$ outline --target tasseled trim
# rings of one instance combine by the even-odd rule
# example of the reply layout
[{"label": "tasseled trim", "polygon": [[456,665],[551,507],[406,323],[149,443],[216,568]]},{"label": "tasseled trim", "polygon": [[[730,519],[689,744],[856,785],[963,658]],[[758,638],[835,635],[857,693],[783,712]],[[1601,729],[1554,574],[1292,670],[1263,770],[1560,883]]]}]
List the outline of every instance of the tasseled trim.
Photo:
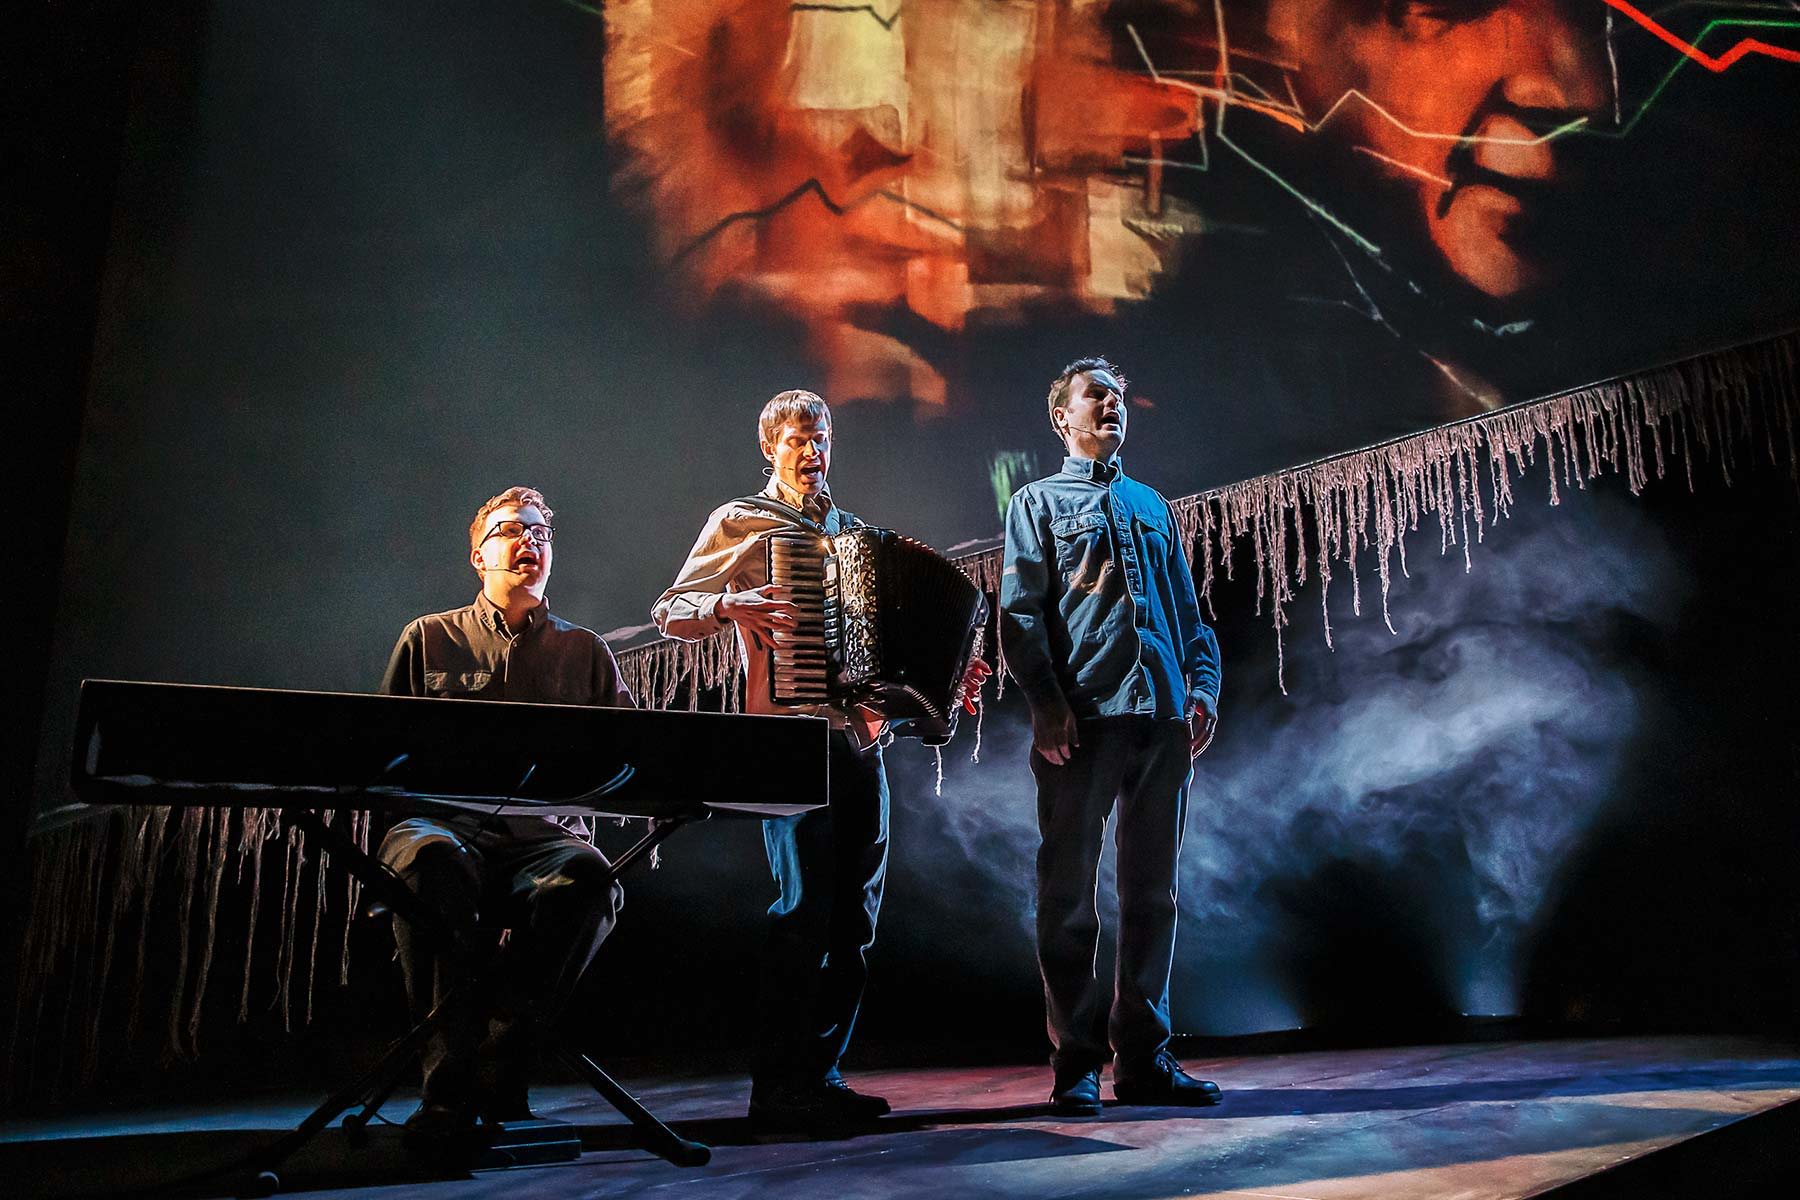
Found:
[{"label": "tasseled trim", "polygon": [[[1460,546],[1466,570],[1472,567],[1471,548],[1513,505],[1512,479],[1546,458],[1550,504],[1604,472],[1622,473],[1632,494],[1665,475],[1670,457],[1678,456],[1691,491],[1696,461],[1715,460],[1726,483],[1734,476],[1737,447],[1756,445],[1800,485],[1800,455],[1796,454],[1796,414],[1800,407],[1800,334],[1790,333],[1762,343],[1715,353],[1545,399],[1529,401],[1425,432],[1176,500],[1172,504],[1185,554],[1197,572],[1196,589],[1211,617],[1213,584],[1220,572],[1231,579],[1233,547],[1247,538],[1257,569],[1257,613],[1268,610],[1277,639],[1280,680],[1280,641],[1294,593],[1317,572],[1327,645],[1332,644],[1328,605],[1335,563],[1348,569],[1353,613],[1362,614],[1362,551],[1372,553],[1384,622],[1392,629],[1388,600],[1393,571],[1406,574],[1406,539],[1426,518],[1437,521],[1440,554]],[[654,680],[662,705],[684,690],[690,704],[740,670],[733,645],[723,634],[697,646],[664,642],[628,649],[618,656],[629,679]],[[985,593],[997,614],[1004,551],[999,546],[951,559]],[[1004,688],[1006,669],[1001,641],[993,636],[998,688]]]},{"label": "tasseled trim", "polygon": [[[1296,590],[1316,571],[1324,607],[1337,565],[1350,576],[1352,613],[1362,613],[1362,552],[1372,555],[1385,622],[1392,571],[1406,572],[1406,539],[1427,518],[1438,524],[1440,554],[1459,545],[1468,570],[1471,546],[1515,503],[1511,482],[1544,455],[1550,504],[1604,472],[1622,473],[1634,495],[1677,460],[1691,490],[1696,462],[1714,461],[1728,484],[1739,468],[1738,452],[1757,448],[1800,486],[1795,434],[1800,333],[1503,409],[1411,436],[1177,500],[1172,508],[1208,614],[1218,572],[1230,579],[1233,547],[1248,538],[1255,561],[1259,613],[1267,606],[1278,643]],[[171,1057],[196,1054],[227,870],[250,904],[244,974],[236,990],[238,1020],[249,1019],[259,963],[290,1028],[300,987],[299,1019],[310,1020],[322,932],[329,918],[343,927],[338,979],[349,973],[348,929],[360,895],[352,880],[336,913],[322,862],[308,876],[306,847],[297,832],[285,835],[273,810],[100,809],[93,819],[60,827],[32,840],[30,904],[8,1064],[13,1096],[43,1086],[18,1066],[51,1062],[51,1085],[92,1078],[97,1069],[115,960],[127,945],[133,974],[124,1026],[129,1039],[145,1017],[143,983],[159,881],[166,867],[179,890],[177,964],[173,992],[151,998]],[[742,708],[742,672],[735,640],[728,632],[697,643],[657,642],[618,654],[625,681],[646,707]],[[997,609],[1004,555],[996,548],[953,559]],[[261,903],[280,877],[280,932],[270,963],[268,939],[257,938]],[[365,850],[371,835],[368,813],[334,813]],[[992,638],[1000,681],[1006,676],[998,638]],[[264,869],[272,844],[280,865]]]},{"label": "tasseled trim", "polygon": [[[298,990],[300,1020],[310,1021],[320,950],[338,939],[338,978],[348,981],[350,923],[360,903],[360,884],[341,882],[317,860],[309,874],[302,834],[283,830],[275,810],[147,807],[96,809],[94,817],[49,831],[31,841],[30,913],[21,948],[21,987],[7,1054],[8,1100],[29,1094],[54,1096],[97,1075],[104,1042],[135,1042],[146,1019],[163,1027],[164,1062],[197,1056],[203,1015],[220,990],[214,972],[220,914],[228,893],[248,911],[241,978],[224,985],[235,994],[238,1021],[251,1018],[253,990],[281,1011],[285,1028],[293,1028]],[[367,851],[373,825],[367,812],[339,811],[327,817]],[[170,965],[167,990],[146,991],[153,929]],[[281,890],[278,938],[257,937],[266,887]],[[277,855],[280,866],[264,866],[269,853]]]},{"label": "tasseled trim", "polygon": [[[1333,644],[1328,605],[1335,566],[1350,573],[1350,612],[1363,613],[1363,551],[1370,551],[1381,592],[1381,620],[1393,628],[1387,597],[1394,571],[1406,574],[1406,539],[1425,520],[1436,520],[1440,555],[1460,546],[1465,571],[1472,568],[1471,546],[1513,507],[1512,482],[1544,455],[1551,504],[1605,472],[1621,473],[1634,495],[1669,470],[1670,457],[1678,457],[1689,489],[1694,488],[1694,463],[1715,460],[1725,482],[1732,482],[1739,446],[1755,446],[1800,485],[1795,429],[1800,400],[1800,332],[1498,410],[1385,443],[1175,500],[1175,519],[1205,612],[1212,616],[1214,579],[1231,579],[1231,550],[1247,541],[1256,562],[1256,613],[1267,611],[1276,636],[1276,673],[1284,688],[1280,642],[1294,594],[1316,571],[1326,646]],[[619,666],[664,705],[681,692],[692,708],[702,693],[719,689],[739,664],[728,634],[697,645],[658,641],[619,652]],[[990,611],[998,613],[1004,553],[996,547],[950,559],[987,595]],[[998,694],[1005,694],[1006,658],[1001,640],[991,636]]]},{"label": "tasseled trim", "polygon": [[697,642],[659,641],[634,648],[617,655],[623,680],[642,706],[659,709],[672,708],[680,697],[689,711],[698,710],[703,693],[714,692],[720,696],[720,711],[740,712],[742,701],[742,669],[735,637],[729,629]]},{"label": "tasseled trim", "polygon": [[1249,538],[1257,569],[1257,612],[1267,604],[1279,646],[1288,603],[1313,569],[1318,573],[1326,642],[1331,642],[1328,606],[1334,560],[1349,568],[1353,613],[1362,613],[1360,550],[1373,552],[1384,621],[1392,629],[1387,600],[1393,568],[1406,574],[1406,538],[1428,517],[1437,522],[1441,554],[1460,544],[1466,569],[1472,568],[1471,543],[1483,539],[1488,522],[1507,516],[1514,501],[1512,482],[1544,455],[1551,506],[1569,486],[1579,488],[1605,472],[1622,473],[1632,494],[1665,474],[1670,456],[1679,455],[1691,491],[1696,461],[1714,460],[1728,485],[1736,468],[1735,448],[1760,442],[1771,465],[1783,465],[1800,486],[1800,463],[1795,444],[1800,335],[1790,334],[1761,344],[1714,354],[1543,400],[1526,402],[1433,430],[1175,501],[1174,508],[1199,562],[1199,591],[1210,609],[1215,565],[1230,573],[1230,551],[1240,538]]}]

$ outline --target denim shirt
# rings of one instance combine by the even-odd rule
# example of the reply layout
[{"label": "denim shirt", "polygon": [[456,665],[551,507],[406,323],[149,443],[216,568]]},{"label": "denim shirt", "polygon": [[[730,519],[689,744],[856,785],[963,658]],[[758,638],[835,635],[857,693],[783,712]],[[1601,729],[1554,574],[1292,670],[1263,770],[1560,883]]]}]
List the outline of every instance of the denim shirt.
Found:
[{"label": "denim shirt", "polygon": [[1001,641],[1008,669],[1035,710],[1065,700],[1078,719],[1134,714],[1182,720],[1197,702],[1216,714],[1221,675],[1216,637],[1200,616],[1190,568],[1178,543],[1178,526],[1168,502],[1154,490],[1126,476],[1116,456],[1107,464],[1069,456],[1058,474],[1028,484],[1015,493],[1008,507],[1001,598]]}]

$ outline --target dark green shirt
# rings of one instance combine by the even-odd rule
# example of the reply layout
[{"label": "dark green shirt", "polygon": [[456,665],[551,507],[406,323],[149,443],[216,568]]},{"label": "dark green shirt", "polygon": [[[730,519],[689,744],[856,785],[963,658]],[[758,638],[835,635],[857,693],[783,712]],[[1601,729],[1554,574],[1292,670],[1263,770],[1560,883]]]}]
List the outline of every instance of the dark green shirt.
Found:
[{"label": "dark green shirt", "polygon": [[460,609],[420,617],[407,626],[395,647],[380,688],[385,694],[622,707],[636,707],[609,646],[597,633],[553,615],[544,603],[530,611],[520,631],[509,630],[502,612],[482,594],[473,603]]}]

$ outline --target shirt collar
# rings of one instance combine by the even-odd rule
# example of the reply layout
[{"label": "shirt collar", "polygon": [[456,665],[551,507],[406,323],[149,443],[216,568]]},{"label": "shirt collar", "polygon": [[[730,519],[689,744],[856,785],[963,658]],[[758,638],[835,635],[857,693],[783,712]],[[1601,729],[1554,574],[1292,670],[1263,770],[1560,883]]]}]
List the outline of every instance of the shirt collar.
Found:
[{"label": "shirt collar", "polygon": [[503,611],[490,600],[484,592],[478,592],[475,605],[480,619],[485,626],[500,636],[510,636],[527,632],[536,626],[548,613],[548,598],[540,599],[540,603],[528,611],[522,629],[515,631],[508,626]]},{"label": "shirt collar", "polygon": [[1063,473],[1102,484],[1108,483],[1123,474],[1122,456],[1116,454],[1104,463],[1087,458],[1072,455],[1065,458],[1062,469]]},{"label": "shirt collar", "polygon": [[829,492],[829,484],[822,484],[820,491],[813,496],[804,496],[790,488],[779,479],[771,476],[769,484],[764,490],[764,494],[803,512],[808,512],[807,501],[812,501],[819,514],[818,519],[822,521],[834,505]]}]

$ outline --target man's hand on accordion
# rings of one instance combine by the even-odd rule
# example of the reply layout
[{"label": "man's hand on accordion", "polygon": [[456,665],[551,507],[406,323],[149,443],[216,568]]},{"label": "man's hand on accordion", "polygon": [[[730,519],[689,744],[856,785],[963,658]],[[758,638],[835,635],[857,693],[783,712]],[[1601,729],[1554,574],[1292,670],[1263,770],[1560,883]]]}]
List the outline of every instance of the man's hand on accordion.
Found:
[{"label": "man's hand on accordion", "polygon": [[739,592],[727,592],[722,595],[715,611],[720,618],[734,623],[747,632],[752,643],[761,646],[769,640],[767,635],[794,628],[799,611],[782,586],[771,583],[757,588]]}]

